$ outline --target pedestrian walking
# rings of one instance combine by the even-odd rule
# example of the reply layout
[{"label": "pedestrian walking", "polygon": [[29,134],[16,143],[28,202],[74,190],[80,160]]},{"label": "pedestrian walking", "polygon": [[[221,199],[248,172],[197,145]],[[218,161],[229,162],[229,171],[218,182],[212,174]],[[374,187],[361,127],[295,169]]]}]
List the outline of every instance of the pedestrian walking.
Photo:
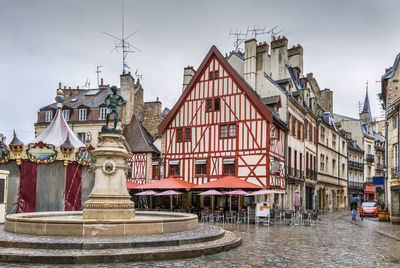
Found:
[{"label": "pedestrian walking", "polygon": [[356,220],[357,206],[357,202],[353,201],[350,205],[352,213],[352,220]]}]

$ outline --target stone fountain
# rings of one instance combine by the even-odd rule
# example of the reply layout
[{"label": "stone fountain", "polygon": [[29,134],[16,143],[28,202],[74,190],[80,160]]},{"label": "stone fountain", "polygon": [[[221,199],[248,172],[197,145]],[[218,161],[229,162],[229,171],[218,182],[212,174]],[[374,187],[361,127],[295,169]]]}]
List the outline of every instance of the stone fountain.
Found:
[{"label": "stone fountain", "polygon": [[[25,213],[6,215],[4,230],[0,230],[0,262],[73,263],[113,262],[144,260],[184,258],[211,254],[232,248],[241,244],[240,236],[224,230],[220,227],[204,225],[199,227],[197,215],[184,213],[141,211],[135,213],[134,204],[131,200],[126,185],[128,166],[127,160],[132,156],[125,148],[125,139],[116,128],[116,119],[112,130],[108,128],[108,119],[111,113],[115,113],[114,117],[118,118],[118,107],[124,102],[113,87],[113,93],[105,100],[110,99],[108,106],[107,123],[102,130],[97,149],[93,151],[93,155],[96,159],[94,166],[95,182],[88,201],[85,202],[83,211],[67,211]],[[97,249],[108,250],[106,253]]]}]

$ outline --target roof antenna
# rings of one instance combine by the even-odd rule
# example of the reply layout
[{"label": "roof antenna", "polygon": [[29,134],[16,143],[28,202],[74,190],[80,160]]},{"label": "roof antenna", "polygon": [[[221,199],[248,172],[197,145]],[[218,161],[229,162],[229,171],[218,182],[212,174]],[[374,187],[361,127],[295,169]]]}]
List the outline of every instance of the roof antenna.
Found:
[{"label": "roof antenna", "polygon": [[90,83],[89,78],[88,76],[83,87],[89,89],[90,89]]},{"label": "roof antenna", "polygon": [[122,1],[122,25],[121,38],[102,31],[102,33],[112,38],[117,40],[116,42],[114,39],[114,45],[115,43],[114,49],[111,50],[112,53],[114,50],[118,52],[118,48],[122,48],[123,71],[122,73],[124,74],[126,73],[126,69],[130,69],[126,62],[126,58],[128,54],[129,53],[133,53],[137,51],[142,53],[142,51],[128,42],[127,41],[130,37],[134,35],[137,31],[136,31],[125,37],[124,26],[124,1]]},{"label": "roof antenna", "polygon": [[247,34],[249,33],[253,36],[254,36],[255,39],[257,39],[257,35],[260,35],[268,33],[265,31],[266,27],[266,24],[263,28],[259,27],[256,27],[254,24],[253,29],[249,29],[249,26],[247,30]]},{"label": "roof antenna", "polygon": [[143,73],[139,74],[138,71],[140,70],[136,69],[135,74],[134,74],[136,78],[136,79],[143,80]]},{"label": "roof antenna", "polygon": [[99,75],[102,71],[99,69],[104,66],[100,65],[100,66],[96,66],[96,70],[95,73],[97,73],[97,80],[98,88],[100,86],[99,81]]},{"label": "roof antenna", "polygon": [[283,30],[278,30],[280,31],[275,32],[275,29],[279,27],[277,26],[274,27],[270,30],[265,33],[270,34],[271,38],[271,41],[275,40],[277,35],[283,32]]},{"label": "roof antenna", "polygon": [[243,33],[240,31],[236,30],[236,32],[230,32],[229,35],[228,40],[232,35],[235,39],[235,42],[234,40],[233,45],[235,49],[235,51],[239,51],[238,50],[240,46],[246,39],[247,33]]}]

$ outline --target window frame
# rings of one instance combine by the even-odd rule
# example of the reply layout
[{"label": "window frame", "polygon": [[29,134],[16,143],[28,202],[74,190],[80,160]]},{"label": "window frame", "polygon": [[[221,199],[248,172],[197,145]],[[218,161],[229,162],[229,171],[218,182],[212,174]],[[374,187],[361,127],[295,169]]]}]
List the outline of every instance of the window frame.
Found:
[{"label": "window frame", "polygon": [[[70,113],[71,113],[70,109],[65,109],[63,110],[62,111],[63,116],[65,120],[66,121],[70,121]],[[69,116],[66,116],[67,115]]]},{"label": "window frame", "polygon": [[[99,109],[99,120],[106,120],[107,114],[107,109],[106,107],[102,107],[100,108]],[[102,116],[103,115],[105,116]]]},{"label": "window frame", "polygon": [[46,110],[45,113],[45,122],[51,122],[54,116],[52,115],[54,114],[53,110]]},{"label": "window frame", "polygon": [[87,110],[89,109],[85,108],[79,108],[78,111],[78,121],[87,121],[87,115],[88,111]]},{"label": "window frame", "polygon": [[169,163],[169,170],[168,175],[174,177],[180,176],[180,162],[179,164],[175,164],[171,165]]}]

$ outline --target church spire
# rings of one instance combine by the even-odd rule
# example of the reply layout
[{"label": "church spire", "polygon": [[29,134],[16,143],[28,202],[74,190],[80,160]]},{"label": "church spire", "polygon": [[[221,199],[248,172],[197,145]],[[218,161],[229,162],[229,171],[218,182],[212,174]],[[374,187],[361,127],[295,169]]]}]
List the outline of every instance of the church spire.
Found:
[{"label": "church spire", "polygon": [[[366,93],[363,108],[360,115],[361,117],[361,119],[365,118],[368,123],[372,121],[372,115],[370,105],[368,94],[368,79],[366,82]],[[367,116],[362,116],[364,114]]]}]

